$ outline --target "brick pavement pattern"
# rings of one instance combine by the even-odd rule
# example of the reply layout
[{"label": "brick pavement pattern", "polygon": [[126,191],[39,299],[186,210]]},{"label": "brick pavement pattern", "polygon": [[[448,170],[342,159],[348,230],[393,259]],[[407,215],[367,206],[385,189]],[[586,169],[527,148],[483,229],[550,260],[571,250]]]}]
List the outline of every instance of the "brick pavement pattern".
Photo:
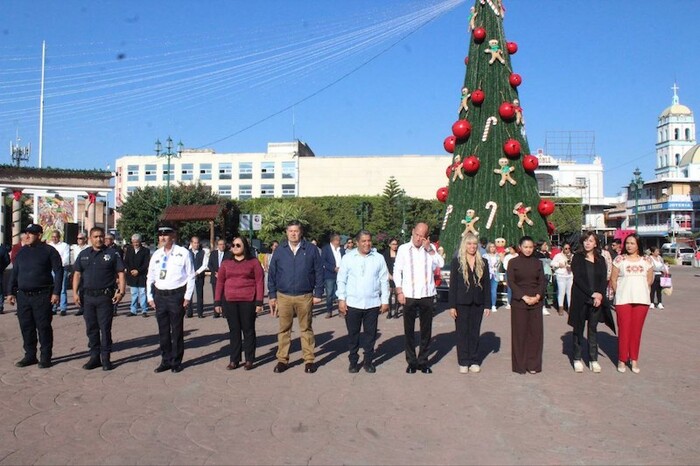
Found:
[{"label": "brick pavement pattern", "polygon": [[600,325],[601,374],[575,374],[570,363],[571,333],[563,317],[545,317],[544,369],[540,375],[520,375],[510,372],[510,314],[503,308],[483,321],[481,350],[485,357],[481,374],[459,374],[453,340],[454,324],[442,305],[435,320],[432,348],[433,375],[404,373],[402,320],[380,318],[376,374],[348,374],[346,328],[341,318],[315,319],[318,373],[304,374],[297,329],[290,354],[292,367],[284,374],[274,374],[277,322],[268,315],[258,317],[258,359],[254,371],[228,370],[228,332],[225,319],[212,319],[209,305],[206,319],[186,319],[185,370],[180,374],[152,372],[159,362],[156,318],[125,317],[129,305],[124,305],[113,325],[115,370],[108,372],[80,368],[88,358],[84,321],[73,314],[54,318],[55,364],[51,369],[17,368],[12,364],[23,356],[21,338],[14,310],[8,306],[0,319],[0,464],[574,464],[699,464],[700,383],[697,289],[700,285],[698,269],[673,267],[674,293],[665,299],[666,311],[651,310],[644,330],[639,375],[616,373],[617,339]]}]

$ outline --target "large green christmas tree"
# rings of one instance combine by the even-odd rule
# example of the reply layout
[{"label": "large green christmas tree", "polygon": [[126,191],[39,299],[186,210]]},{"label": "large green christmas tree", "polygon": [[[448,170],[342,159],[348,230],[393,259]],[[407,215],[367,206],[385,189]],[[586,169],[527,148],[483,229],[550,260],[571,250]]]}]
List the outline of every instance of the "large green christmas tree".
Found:
[{"label": "large green christmas tree", "polygon": [[546,217],[554,208],[554,203],[540,198],[534,172],[537,167],[537,158],[531,155],[525,134],[525,123],[517,89],[523,79],[512,70],[511,56],[517,52],[517,43],[506,42],[503,27],[504,9],[501,0],[476,0],[469,17],[470,44],[468,57],[465,61],[467,70],[459,102],[458,119],[453,126],[453,135],[444,140],[445,149],[453,155],[446,172],[449,180],[449,185],[438,190],[437,197],[446,204],[441,230],[440,241],[447,258],[451,257],[465,231],[471,231],[491,241],[502,237],[507,244],[516,244],[521,236],[530,235],[537,241],[548,238]]}]

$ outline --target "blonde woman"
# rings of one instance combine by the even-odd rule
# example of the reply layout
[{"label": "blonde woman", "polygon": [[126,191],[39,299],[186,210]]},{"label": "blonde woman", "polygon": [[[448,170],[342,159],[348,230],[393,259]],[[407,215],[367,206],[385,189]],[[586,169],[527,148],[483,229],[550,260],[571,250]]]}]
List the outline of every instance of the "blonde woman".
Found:
[{"label": "blonde woman", "polygon": [[450,313],[456,324],[457,352],[460,373],[480,373],[480,362],[478,352],[478,345],[482,318],[489,315],[492,303],[490,285],[489,262],[481,256],[478,249],[478,241],[475,235],[469,233],[462,238],[457,257],[452,258],[450,281],[448,298]]}]

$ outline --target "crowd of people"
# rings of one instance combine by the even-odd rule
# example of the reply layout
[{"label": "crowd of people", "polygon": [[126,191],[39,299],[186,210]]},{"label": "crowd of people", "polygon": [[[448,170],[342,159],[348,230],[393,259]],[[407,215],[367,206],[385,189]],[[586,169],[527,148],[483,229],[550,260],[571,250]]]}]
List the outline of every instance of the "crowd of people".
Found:
[{"label": "crowd of people", "polygon": [[[316,372],[313,306],[321,304],[325,294],[325,318],[331,318],[336,305],[348,331],[348,371],[375,373],[374,356],[379,316],[403,317],[406,373],[431,373],[429,354],[440,270],[447,266],[442,250],[430,241],[428,224],[418,222],[404,245],[392,238],[383,254],[374,249],[372,233],[363,230],[343,244],[336,233],[322,249],[304,238],[303,226],[295,220],[287,225],[284,241],[271,243],[269,252],[261,261],[246,237],[236,236],[229,245],[220,239],[212,250],[205,248],[197,237],[191,238],[187,247],[177,245],[177,226],[162,222],[158,228],[159,247],[152,254],[136,233],[124,250],[115,245],[114,237],[98,227],[79,234],[75,245],[63,243],[59,232],[52,233],[50,242],[42,242],[43,227],[32,223],[23,230],[23,246],[14,253],[7,301],[16,304],[25,355],[16,365],[50,367],[53,347],[52,316],[67,313],[69,287],[78,311],[85,321],[90,356],[83,368],[111,370],[112,319],[129,286],[131,299],[128,316],[156,316],[162,360],[154,372],[183,371],[184,318],[205,317],[204,286],[208,272],[213,294],[213,318],[224,317],[228,323],[230,343],[228,370],[255,368],[256,336],[255,322],[267,295],[271,315],[279,321],[275,374],[289,369],[292,326],[297,318],[305,373]],[[633,234],[613,244],[610,250],[603,249],[595,232],[584,233],[576,250],[568,242],[555,249],[524,235],[515,246],[496,245],[467,232],[449,262],[448,310],[454,321],[459,373],[481,372],[479,347],[482,319],[498,309],[499,297],[511,314],[512,370],[518,374],[542,372],[543,320],[549,306],[560,315],[567,313],[573,336],[573,369],[581,373],[586,365],[595,373],[602,371],[598,359],[597,326],[601,321],[616,331],[612,310],[616,310],[619,335],[618,371],[639,373],[639,350],[645,317],[650,306],[663,309],[661,283],[668,270],[655,247],[647,257],[640,251],[639,238]],[[588,342],[587,365],[583,360],[584,331]],[[0,261],[9,261],[9,252],[1,250]],[[416,319],[419,323],[420,337],[415,341]]]}]

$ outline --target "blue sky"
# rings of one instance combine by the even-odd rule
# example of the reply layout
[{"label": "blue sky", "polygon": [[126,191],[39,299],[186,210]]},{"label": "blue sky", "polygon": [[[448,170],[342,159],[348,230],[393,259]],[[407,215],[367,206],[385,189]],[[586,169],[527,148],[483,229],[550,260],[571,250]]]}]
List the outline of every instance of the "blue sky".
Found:
[{"label": "blue sky", "polygon": [[[186,147],[210,147],[219,152],[264,152],[267,142],[291,141],[294,136],[307,142],[318,156],[346,155],[443,154],[442,143],[454,120],[469,42],[466,26],[470,0],[354,0],[86,1],[3,0],[0,4],[0,138],[8,148],[0,156],[2,163],[9,163],[9,143],[17,133],[33,146],[31,165],[37,165],[41,42],[47,43],[43,166],[103,169],[121,155],[151,153],[156,138],[182,140]],[[544,146],[546,131],[594,131],[596,151],[606,166],[605,190],[608,195],[618,193],[637,165],[647,180],[653,177],[656,121],[659,113],[671,103],[673,81],[678,81],[681,102],[697,112],[700,108],[700,61],[696,58],[700,45],[700,5],[696,0],[650,1],[509,0],[504,28],[508,39],[520,44],[513,68],[524,78],[519,90],[532,151]]]}]

